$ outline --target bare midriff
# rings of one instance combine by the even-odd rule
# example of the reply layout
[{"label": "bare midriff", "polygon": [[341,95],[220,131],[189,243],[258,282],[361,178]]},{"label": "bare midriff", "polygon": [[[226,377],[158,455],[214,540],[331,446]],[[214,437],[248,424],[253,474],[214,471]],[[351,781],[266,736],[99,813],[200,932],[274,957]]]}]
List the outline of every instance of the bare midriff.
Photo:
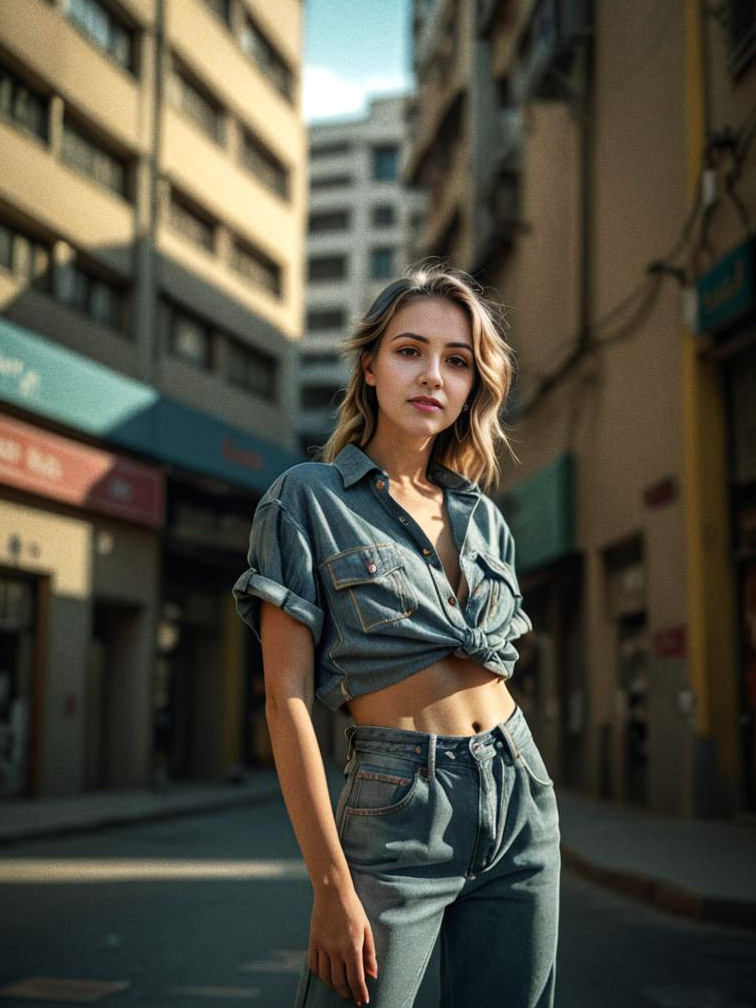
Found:
[{"label": "bare midriff", "polygon": [[347,705],[350,714],[356,724],[425,731],[440,735],[470,735],[485,731],[508,718],[517,706],[507,687],[505,680],[472,659],[465,659],[451,654],[396,683],[373,692],[352,699]]}]

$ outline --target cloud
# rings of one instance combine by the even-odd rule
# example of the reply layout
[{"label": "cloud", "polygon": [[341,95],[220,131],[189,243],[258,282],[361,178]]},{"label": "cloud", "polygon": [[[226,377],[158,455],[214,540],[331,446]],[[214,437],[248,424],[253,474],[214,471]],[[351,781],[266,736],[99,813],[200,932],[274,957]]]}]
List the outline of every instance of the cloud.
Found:
[{"label": "cloud", "polygon": [[303,92],[304,117],[306,122],[311,122],[336,117],[362,114],[366,111],[367,99],[378,94],[391,94],[408,91],[411,83],[408,78],[399,74],[383,77],[370,77],[362,81],[349,80],[341,78],[327,67],[317,66],[306,66],[304,71]]}]

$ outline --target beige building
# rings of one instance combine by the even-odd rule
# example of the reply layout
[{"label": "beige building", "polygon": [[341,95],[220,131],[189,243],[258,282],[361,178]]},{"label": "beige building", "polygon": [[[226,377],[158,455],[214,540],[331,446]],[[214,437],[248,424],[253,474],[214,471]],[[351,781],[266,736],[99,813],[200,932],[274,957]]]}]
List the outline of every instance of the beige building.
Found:
[{"label": "beige building", "polygon": [[[651,6],[562,0],[437,2],[415,3],[415,59],[419,87],[409,179],[431,187],[424,252],[445,255],[495,288],[505,304],[521,371],[508,414],[520,466],[504,455],[500,500],[518,542],[518,570],[535,630],[524,640],[513,686],[558,779],[603,797],[681,815],[714,815],[756,809],[756,680],[753,426],[754,422],[754,249],[746,223],[756,214],[756,175],[749,99],[756,74],[756,23],[728,2],[729,21],[691,1]],[[730,198],[724,183],[732,170],[737,183]]]},{"label": "beige building", "polygon": [[306,132],[301,117],[302,0],[168,0],[9,0],[0,5],[0,477],[0,794],[56,793],[148,782],[156,765],[173,777],[217,777],[264,754],[259,654],[233,609],[231,586],[242,569],[254,502],[279,472],[299,459],[295,422],[296,352],[303,315]]}]

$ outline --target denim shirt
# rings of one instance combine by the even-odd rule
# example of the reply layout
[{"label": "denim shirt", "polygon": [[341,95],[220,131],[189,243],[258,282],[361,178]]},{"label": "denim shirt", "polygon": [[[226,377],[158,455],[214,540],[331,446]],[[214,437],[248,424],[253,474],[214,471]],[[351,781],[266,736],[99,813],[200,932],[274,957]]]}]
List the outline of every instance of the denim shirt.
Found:
[{"label": "denim shirt", "polygon": [[253,519],[247,558],[249,566],[232,587],[237,612],[260,640],[260,599],[267,600],[311,628],[315,646],[315,696],[334,711],[354,697],[391,685],[451,654],[474,659],[505,680],[511,677],[518,655],[511,641],[533,628],[524,609],[514,566],[514,538],[500,510],[475,483],[438,462],[430,462],[427,477],[443,488],[447,514],[469,592],[465,604],[460,606],[434,546],[414,518],[391,497],[389,476],[358,445],[347,444],[331,463],[305,462],[293,466],[276,478],[258,503]]}]

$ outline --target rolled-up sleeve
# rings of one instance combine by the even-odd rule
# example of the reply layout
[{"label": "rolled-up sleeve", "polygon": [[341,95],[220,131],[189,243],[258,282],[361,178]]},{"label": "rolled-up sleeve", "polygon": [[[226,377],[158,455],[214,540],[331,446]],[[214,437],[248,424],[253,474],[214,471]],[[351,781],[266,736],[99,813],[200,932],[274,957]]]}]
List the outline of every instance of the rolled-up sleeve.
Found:
[{"label": "rolled-up sleeve", "polygon": [[237,613],[261,642],[260,623],[260,600],[267,600],[311,628],[315,644],[319,643],[323,625],[323,611],[318,604],[319,596],[312,550],[305,531],[278,499],[270,499],[259,504],[254,514],[247,557],[249,567],[238,579],[232,589]]}]

